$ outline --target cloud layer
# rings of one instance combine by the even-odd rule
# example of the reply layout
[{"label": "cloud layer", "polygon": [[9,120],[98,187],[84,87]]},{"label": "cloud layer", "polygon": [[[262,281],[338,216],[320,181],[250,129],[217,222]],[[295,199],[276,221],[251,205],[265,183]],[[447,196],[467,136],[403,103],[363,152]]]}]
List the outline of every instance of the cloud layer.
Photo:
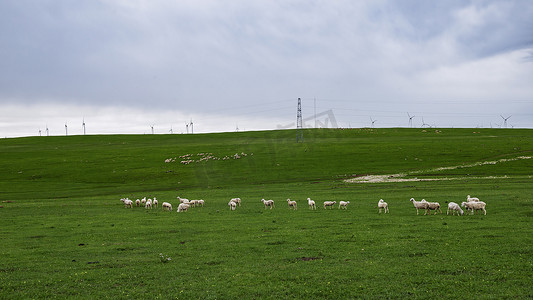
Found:
[{"label": "cloud layer", "polygon": [[[187,119],[194,115],[215,115],[246,119],[255,113],[264,118],[293,119],[296,98],[303,98],[309,114],[316,98],[320,109],[336,108],[341,124],[363,127],[370,115],[381,116],[383,126],[404,126],[406,111],[442,118],[457,114],[456,122],[440,123],[444,126],[489,126],[480,111],[496,118],[501,114],[512,114],[521,127],[532,127],[533,99],[533,88],[530,82],[533,77],[533,2],[525,0],[501,1],[267,1],[45,1],[8,0],[0,3],[0,105],[41,105],[115,107],[137,110],[178,111]],[[459,113],[468,113],[479,120],[463,124]]]}]

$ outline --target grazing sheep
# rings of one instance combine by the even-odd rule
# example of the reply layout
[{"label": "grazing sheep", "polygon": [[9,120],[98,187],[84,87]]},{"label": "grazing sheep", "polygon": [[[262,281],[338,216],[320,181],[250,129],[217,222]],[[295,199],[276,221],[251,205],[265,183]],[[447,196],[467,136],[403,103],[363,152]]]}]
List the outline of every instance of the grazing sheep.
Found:
[{"label": "grazing sheep", "polygon": [[424,202],[428,204],[428,210],[435,210],[435,216],[437,213],[438,210],[441,214],[442,212],[440,208],[440,204],[437,202],[428,202],[424,199],[423,199],[419,202]]},{"label": "grazing sheep", "polygon": [[185,203],[181,203],[178,205],[177,212],[181,212],[188,211],[188,209],[190,206],[189,204]]},{"label": "grazing sheep", "polygon": [[349,201],[340,201],[339,204],[339,209],[347,209],[347,205],[351,202]]},{"label": "grazing sheep", "polygon": [[153,200],[149,199],[146,201],[145,208],[146,209],[152,209],[152,201]]},{"label": "grazing sheep", "polygon": [[316,210],[316,208],[315,201],[310,199],[311,198],[307,198],[309,209],[313,209]]},{"label": "grazing sheep", "polygon": [[144,206],[145,206],[147,200],[145,196],[142,200],[141,198],[141,205]]},{"label": "grazing sheep", "polygon": [[167,202],[163,202],[162,205],[162,209],[172,211],[172,206],[171,204]]},{"label": "grazing sheep", "polygon": [[235,202],[235,203],[239,205],[237,206],[241,206],[241,199],[239,198],[233,198],[229,201]]},{"label": "grazing sheep", "polygon": [[180,202],[181,203],[189,203],[190,201],[188,199],[184,198],[182,198],[178,196],[177,198]]},{"label": "grazing sheep", "polygon": [[237,204],[234,202],[233,201],[229,201],[228,204],[230,208],[230,210],[233,210],[233,212],[236,208]]},{"label": "grazing sheep", "polygon": [[127,198],[121,198],[123,199],[119,199],[124,203],[125,207],[126,208],[133,208],[133,201]]},{"label": "grazing sheep", "polygon": [[263,199],[262,198],[261,203],[262,201],[265,206],[265,210],[268,207],[270,207],[271,210],[274,206],[275,208],[274,201],[275,200],[267,200]]},{"label": "grazing sheep", "polygon": [[415,201],[414,197],[413,199],[412,197],[410,200],[413,204],[417,211],[417,216],[419,213],[419,209],[423,209],[425,210],[425,214],[423,215],[426,215],[429,209],[428,206],[429,206],[427,202],[423,201]]},{"label": "grazing sheep", "polygon": [[382,210],[383,209],[384,209],[384,213],[389,213],[389,210],[387,202],[386,202],[382,199],[381,198],[378,202],[378,206],[379,210],[378,211],[380,215]]},{"label": "grazing sheep", "polygon": [[138,207],[140,207],[140,199],[138,199],[135,201],[135,205]]},{"label": "grazing sheep", "polygon": [[188,206],[195,207],[196,207],[196,205],[198,201],[199,200],[191,200],[187,203],[185,203],[190,205]]},{"label": "grazing sheep", "polygon": [[153,206],[157,208],[158,204],[158,202],[156,198],[157,197],[154,197],[153,202]]},{"label": "grazing sheep", "polygon": [[205,201],[202,199],[198,200],[196,200],[196,203],[197,205],[201,205],[203,208]]},{"label": "grazing sheep", "polygon": [[336,203],[336,201],[325,201],[323,204],[324,209],[326,209],[326,207],[329,207],[327,206],[331,207],[332,210],[333,208],[333,207]]},{"label": "grazing sheep", "polygon": [[480,201],[479,198],[474,197],[470,197],[470,195],[467,195],[467,202],[478,202]]},{"label": "grazing sheep", "polygon": [[468,210],[472,210],[472,215],[475,213],[473,212],[477,210],[481,210],[485,213],[483,214],[486,215],[486,211],[485,206],[486,208],[486,203],[482,201],[478,201],[480,202],[462,202],[461,207],[465,207]]},{"label": "grazing sheep", "polygon": [[465,214],[464,213],[460,206],[458,204],[454,202],[450,202],[449,204],[448,202],[447,216],[450,210],[451,212],[452,210],[452,216],[456,214],[454,213],[457,212],[457,216]]},{"label": "grazing sheep", "polygon": [[291,207],[295,210],[297,209],[297,205],[296,201],[292,201],[289,199],[287,199],[287,201],[290,209]]}]

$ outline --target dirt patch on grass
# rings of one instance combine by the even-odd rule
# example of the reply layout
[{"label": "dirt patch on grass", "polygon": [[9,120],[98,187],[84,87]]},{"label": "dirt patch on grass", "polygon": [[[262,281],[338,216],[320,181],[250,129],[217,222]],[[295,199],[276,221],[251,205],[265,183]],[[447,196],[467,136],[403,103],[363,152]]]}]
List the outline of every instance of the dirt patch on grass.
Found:
[{"label": "dirt patch on grass", "polygon": [[322,260],[322,257],[298,257],[300,258],[296,258],[296,260],[303,261],[309,261],[318,260]]},{"label": "dirt patch on grass", "polygon": [[528,159],[532,158],[528,156],[519,156],[519,157],[507,159],[502,159],[494,161],[489,161],[479,162],[471,164],[436,168],[427,170],[420,170],[403,173],[379,175],[369,175],[359,176],[350,179],[346,179],[345,182],[350,183],[383,183],[406,182],[438,181],[473,179],[507,179],[511,177],[505,176],[470,177],[451,177],[429,178],[419,178],[415,177],[407,178],[407,176],[426,176],[427,173],[437,172],[447,170],[453,170],[461,168],[468,168],[486,165],[495,165],[501,163]]}]

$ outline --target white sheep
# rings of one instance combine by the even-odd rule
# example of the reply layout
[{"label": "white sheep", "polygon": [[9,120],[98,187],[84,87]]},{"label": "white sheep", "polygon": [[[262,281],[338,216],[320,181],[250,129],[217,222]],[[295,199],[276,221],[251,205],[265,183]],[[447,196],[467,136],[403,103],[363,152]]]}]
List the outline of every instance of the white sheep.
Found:
[{"label": "white sheep", "polygon": [[423,199],[419,202],[424,202],[428,204],[428,210],[435,210],[435,216],[437,213],[438,210],[441,214],[442,212],[440,208],[440,204],[437,202],[429,202],[424,199]]},{"label": "white sheep", "polygon": [[423,215],[426,215],[429,209],[428,208],[428,203],[424,201],[415,201],[414,197],[413,199],[412,197],[410,200],[413,204],[417,211],[417,216],[419,213],[419,209],[423,209],[425,210],[425,214]]},{"label": "white sheep", "polygon": [[147,200],[145,196],[142,200],[141,198],[141,205],[144,206],[145,206]]},{"label": "white sheep", "polygon": [[448,203],[447,216],[449,213],[449,211],[452,211],[452,216],[456,214],[454,213],[457,212],[457,216],[465,214],[464,213],[464,212],[458,204],[454,202],[450,202]]},{"label": "white sheep", "polygon": [[315,201],[310,199],[311,198],[307,198],[309,209],[313,209],[316,210],[316,208]]},{"label": "white sheep", "polygon": [[289,199],[287,199],[287,201],[290,209],[291,207],[295,210],[297,209],[297,205],[296,201],[292,201]]},{"label": "white sheep", "polygon": [[200,200],[195,200],[197,205],[201,205],[203,208],[205,201],[202,199],[198,199]]},{"label": "white sheep", "polygon": [[483,214],[486,215],[486,211],[485,206],[486,208],[486,203],[482,201],[478,201],[480,202],[462,202],[461,207],[465,207],[468,210],[472,210],[472,215],[475,213],[473,212],[477,210],[481,210],[485,213]]},{"label": "white sheep", "polygon": [[351,202],[349,201],[340,201],[339,204],[339,209],[347,209],[347,205]]},{"label": "white sheep", "polygon": [[190,201],[188,199],[184,198],[182,198],[178,196],[177,198],[180,202],[181,203],[189,203]]},{"label": "white sheep", "polygon": [[196,205],[198,202],[198,200],[191,200],[185,204],[189,204],[190,207],[196,207]]},{"label": "white sheep", "polygon": [[270,207],[271,210],[274,206],[275,208],[274,201],[275,200],[267,200],[263,199],[262,198],[261,203],[262,201],[265,206],[265,210],[268,207]]},{"label": "white sheep", "polygon": [[140,199],[136,199],[135,204],[137,207],[140,207]]},{"label": "white sheep", "polygon": [[233,210],[233,212],[236,208],[237,204],[235,202],[231,201],[228,202],[228,203],[230,210]]},{"label": "white sheep", "polygon": [[478,198],[474,197],[470,197],[470,195],[467,195],[467,201],[465,202],[478,202],[481,200]]},{"label": "white sheep", "polygon": [[178,205],[177,212],[181,212],[188,211],[188,209],[190,206],[189,204],[185,203],[181,203]]},{"label": "white sheep", "polygon": [[133,201],[127,198],[121,198],[123,199],[119,199],[124,203],[125,207],[126,208],[133,208]]},{"label": "white sheep", "polygon": [[333,208],[333,207],[336,203],[336,201],[325,201],[323,204],[324,209],[326,209],[326,207],[329,207],[327,206],[331,207],[332,210]]},{"label": "white sheep", "polygon": [[157,197],[154,197],[153,202],[153,206],[157,208],[158,204],[158,202],[156,198]]},{"label": "white sheep", "polygon": [[172,206],[171,204],[167,202],[163,202],[162,205],[162,209],[172,211]]},{"label": "white sheep", "polygon": [[152,209],[152,201],[153,200],[149,199],[146,201],[145,208],[146,209]]},{"label": "white sheep", "polygon": [[239,198],[233,198],[229,201],[235,202],[235,203],[239,205],[237,206],[241,206],[241,199]]},{"label": "white sheep", "polygon": [[378,202],[378,208],[379,208],[378,212],[380,215],[383,208],[384,212],[385,213],[389,213],[389,210],[387,202],[386,202],[382,199],[381,198]]}]

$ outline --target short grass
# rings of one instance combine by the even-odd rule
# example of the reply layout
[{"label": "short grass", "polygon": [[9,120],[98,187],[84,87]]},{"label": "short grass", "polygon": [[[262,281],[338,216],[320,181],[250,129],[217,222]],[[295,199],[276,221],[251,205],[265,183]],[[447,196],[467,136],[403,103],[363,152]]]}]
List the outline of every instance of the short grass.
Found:
[{"label": "short grass", "polygon": [[[467,295],[484,298],[532,298],[533,202],[531,198],[533,159],[435,172],[424,176],[461,178],[451,181],[356,184],[342,181],[353,176],[391,174],[533,155],[533,130],[446,129],[436,130],[406,129],[363,129],[359,130],[305,130],[305,144],[295,144],[295,131],[280,131],[193,135],[85,136],[0,139],[0,252],[0,298],[178,298],[182,299],[287,298],[325,299],[369,298],[463,298]],[[445,215],[417,216],[409,198],[436,200],[445,208],[449,201],[462,202],[468,193],[487,202],[487,215],[455,217]],[[192,199],[204,198],[207,206],[180,213],[140,208],[125,209],[118,199],[151,196],[175,204],[178,195]],[[241,153],[242,159],[212,160],[186,165],[178,163],[182,154],[213,153],[217,158]],[[308,210],[305,200],[309,196],[321,204],[324,200],[351,201],[347,210]],[[376,204],[381,197],[389,203],[390,215],[378,215]],[[232,213],[226,203],[233,197],[241,197],[244,204]],[[275,199],[277,208],[264,210],[260,198]],[[299,210],[288,210],[286,198],[298,200]],[[165,163],[165,159],[176,157],[178,162]],[[159,254],[172,259],[163,263]]]}]

